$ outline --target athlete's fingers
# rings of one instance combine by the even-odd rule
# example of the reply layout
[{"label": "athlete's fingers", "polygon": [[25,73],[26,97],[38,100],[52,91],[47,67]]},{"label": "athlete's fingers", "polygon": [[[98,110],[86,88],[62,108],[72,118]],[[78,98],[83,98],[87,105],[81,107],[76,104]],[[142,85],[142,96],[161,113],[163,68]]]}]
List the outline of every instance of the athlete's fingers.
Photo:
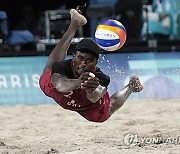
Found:
[{"label": "athlete's fingers", "polygon": [[83,81],[88,80],[93,80],[91,79],[95,80],[99,80],[98,81],[100,80],[96,77],[95,76],[93,73],[89,72],[84,72],[86,73],[82,73],[79,78]]},{"label": "athlete's fingers", "polygon": [[82,89],[86,89],[86,90],[90,88],[90,89],[95,90],[99,85],[99,81],[95,80],[96,81],[92,80],[87,80],[81,83],[81,87]]},{"label": "athlete's fingers", "polygon": [[100,84],[99,83],[95,83],[85,82],[86,83],[81,83],[81,86],[85,87],[94,88],[98,88],[96,87]]},{"label": "athlete's fingers", "polygon": [[89,88],[85,90],[87,91],[85,92],[89,93],[93,93],[95,89],[91,88]]},{"label": "athlete's fingers", "polygon": [[84,88],[92,88],[96,89],[97,88],[99,84],[94,85],[90,84],[81,84],[81,87]]},{"label": "athlete's fingers", "polygon": [[99,83],[99,79],[96,77],[88,77],[88,80],[83,81],[86,82],[88,82],[93,84],[94,83]]},{"label": "athlete's fingers", "polygon": [[90,76],[89,77],[89,72],[84,72],[86,73],[82,73],[79,78],[83,81],[88,80],[88,79]]},{"label": "athlete's fingers", "polygon": [[99,83],[99,79],[95,77],[89,77],[88,80],[85,80],[84,83],[89,83],[94,84]]},{"label": "athlete's fingers", "polygon": [[96,77],[88,77],[88,81],[92,80],[93,81],[98,81],[99,83],[99,79]]},{"label": "athlete's fingers", "polygon": [[92,88],[83,86],[81,86],[81,88],[86,90],[86,92],[91,93],[98,87],[96,87]]},{"label": "athlete's fingers", "polygon": [[97,87],[99,84],[99,79],[98,78],[94,79],[96,78],[93,78],[86,80],[80,84],[83,86],[90,87]]}]

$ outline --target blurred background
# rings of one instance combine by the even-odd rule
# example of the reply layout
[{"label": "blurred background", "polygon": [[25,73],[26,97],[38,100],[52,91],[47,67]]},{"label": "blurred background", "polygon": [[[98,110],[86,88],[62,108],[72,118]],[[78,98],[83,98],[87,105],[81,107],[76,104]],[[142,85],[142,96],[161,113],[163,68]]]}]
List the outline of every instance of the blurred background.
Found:
[{"label": "blurred background", "polygon": [[108,53],[106,52],[102,53],[98,64],[107,75],[111,76],[111,82],[109,89],[111,94],[125,86],[128,82],[129,75],[134,73],[138,75],[144,85],[144,90],[140,93],[131,95],[131,98],[140,98],[167,99],[180,97],[180,50],[180,12],[178,8],[180,7],[180,0],[90,0],[38,0],[0,0],[0,104],[27,104],[48,103],[53,101],[44,96],[39,88],[38,82],[44,66],[50,53],[67,29],[70,23],[70,17],[69,10],[72,8],[79,8],[84,16],[88,19],[88,23],[84,26],[79,28],[73,40],[69,49],[67,58],[71,58],[75,46],[82,38],[87,37],[94,38],[94,34],[97,26],[103,19],[114,19],[120,21],[125,27],[127,31],[127,40],[124,46],[116,52]]}]

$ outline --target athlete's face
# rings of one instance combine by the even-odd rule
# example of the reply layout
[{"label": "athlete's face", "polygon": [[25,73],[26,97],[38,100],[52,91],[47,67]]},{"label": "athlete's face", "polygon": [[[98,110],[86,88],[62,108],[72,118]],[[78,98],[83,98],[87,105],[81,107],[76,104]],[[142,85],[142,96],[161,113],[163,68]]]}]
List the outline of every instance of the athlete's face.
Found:
[{"label": "athlete's face", "polygon": [[78,51],[77,51],[75,55],[73,57],[73,64],[72,66],[74,67],[72,67],[75,73],[79,76],[83,73],[86,72],[91,72],[96,65],[97,63],[97,57],[94,56],[94,55],[87,53],[82,53]]}]

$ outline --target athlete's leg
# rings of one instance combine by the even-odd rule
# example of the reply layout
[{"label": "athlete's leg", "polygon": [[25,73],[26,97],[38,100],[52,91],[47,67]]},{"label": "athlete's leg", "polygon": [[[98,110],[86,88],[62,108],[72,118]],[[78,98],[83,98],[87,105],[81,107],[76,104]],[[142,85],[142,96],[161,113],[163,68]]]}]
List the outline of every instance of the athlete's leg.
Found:
[{"label": "athlete's leg", "polygon": [[129,84],[123,89],[120,91],[113,94],[110,99],[111,104],[110,107],[110,116],[122,106],[125,102],[132,92],[140,92],[143,88],[143,87],[137,75],[131,75],[129,80]]},{"label": "athlete's leg", "polygon": [[52,65],[55,61],[60,61],[64,60],[67,54],[68,49],[75,34],[78,29],[78,27],[86,24],[87,22],[86,18],[82,15],[78,13],[75,9],[71,9],[70,11],[71,17],[71,21],[70,25],[68,29],[62,37],[59,42],[55,47],[49,56],[48,61],[44,69],[44,71],[51,69]]}]

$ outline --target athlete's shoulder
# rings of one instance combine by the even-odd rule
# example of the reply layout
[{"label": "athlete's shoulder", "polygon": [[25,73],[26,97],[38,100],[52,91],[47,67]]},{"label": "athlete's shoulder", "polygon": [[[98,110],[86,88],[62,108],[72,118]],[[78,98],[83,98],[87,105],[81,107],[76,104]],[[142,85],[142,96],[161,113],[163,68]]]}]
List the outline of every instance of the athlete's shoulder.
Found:
[{"label": "athlete's shoulder", "polygon": [[71,62],[71,59],[67,59],[69,60],[59,61],[57,61],[53,63],[53,66],[62,66],[60,67],[65,66],[70,66]]},{"label": "athlete's shoulder", "polygon": [[95,75],[100,81],[100,85],[103,85],[101,86],[107,87],[109,85],[110,81],[110,77],[103,72],[99,67],[96,67],[95,74]]},{"label": "athlete's shoulder", "polygon": [[68,78],[72,78],[72,76],[73,72],[72,74],[71,61],[73,60],[70,59],[68,60],[61,61],[59,62],[55,62],[52,66],[52,74],[55,73],[62,74],[68,77]]}]

